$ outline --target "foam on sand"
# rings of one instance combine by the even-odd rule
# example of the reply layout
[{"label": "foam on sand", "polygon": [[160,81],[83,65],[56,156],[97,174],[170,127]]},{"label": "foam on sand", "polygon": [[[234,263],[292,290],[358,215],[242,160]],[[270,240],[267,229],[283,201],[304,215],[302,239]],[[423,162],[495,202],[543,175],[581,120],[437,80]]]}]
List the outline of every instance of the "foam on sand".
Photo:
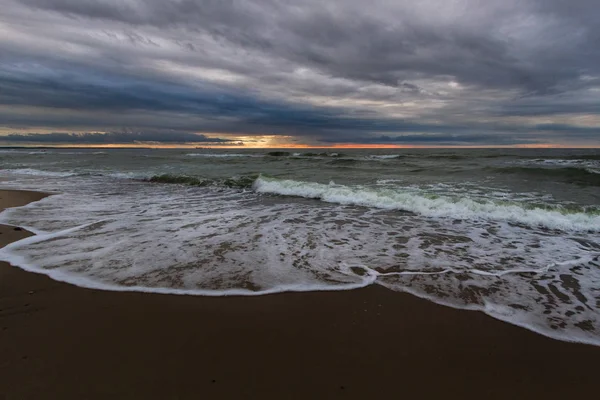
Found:
[{"label": "foam on sand", "polygon": [[[26,227],[39,234],[0,249],[0,258],[28,270],[46,274],[56,279],[82,286],[108,290],[207,295],[255,295],[287,291],[348,290],[375,283],[457,308],[474,309],[554,338],[600,345],[600,236],[597,229],[585,229],[596,216],[582,212],[581,220],[569,220],[574,214],[551,211],[543,216],[554,219],[555,213],[571,222],[563,231],[547,229],[544,224],[514,224],[503,207],[515,207],[521,211],[510,214],[530,218],[527,213],[542,213],[548,210],[531,210],[515,204],[486,203],[486,208],[471,207],[468,198],[432,197],[390,189],[369,188],[256,178],[254,192],[220,185],[198,186],[155,184],[125,179],[72,177],[63,181],[63,193],[20,208],[6,210],[0,216],[2,222]],[[29,184],[41,190],[56,188],[56,180],[39,177]],[[279,193],[301,197],[266,196],[261,193]],[[414,214],[395,211],[409,208]],[[326,200],[313,202],[302,197]],[[346,207],[358,203],[367,207]]]}]

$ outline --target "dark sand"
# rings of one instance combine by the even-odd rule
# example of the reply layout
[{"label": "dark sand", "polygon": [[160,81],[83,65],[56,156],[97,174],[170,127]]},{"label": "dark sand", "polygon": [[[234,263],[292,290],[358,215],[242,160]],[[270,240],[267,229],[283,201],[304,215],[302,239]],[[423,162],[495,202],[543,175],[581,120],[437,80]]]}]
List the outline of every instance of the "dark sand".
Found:
[{"label": "dark sand", "polygon": [[[26,272],[4,263],[0,267],[0,399],[104,399],[108,398],[175,399],[263,398],[270,399],[458,398],[475,399],[558,399],[595,398],[599,396],[600,347],[556,341],[493,319],[481,313],[456,310],[376,286],[345,292],[293,293],[253,297],[218,298],[107,292],[85,289],[50,280],[45,276]],[[37,200],[40,195],[29,192],[0,191],[0,209]],[[4,226],[0,230],[0,245],[22,238],[29,233]]]}]

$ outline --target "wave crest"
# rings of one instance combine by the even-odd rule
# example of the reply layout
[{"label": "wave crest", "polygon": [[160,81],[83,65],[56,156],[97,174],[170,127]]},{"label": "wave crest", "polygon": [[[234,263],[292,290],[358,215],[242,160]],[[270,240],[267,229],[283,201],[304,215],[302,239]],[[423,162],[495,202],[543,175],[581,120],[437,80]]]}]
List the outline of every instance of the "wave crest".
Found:
[{"label": "wave crest", "polygon": [[392,210],[403,210],[429,217],[438,217],[464,219],[483,219],[516,223],[529,226],[572,231],[600,231],[600,213],[596,210],[590,210],[582,208],[566,209],[555,206],[539,207],[513,202],[476,201],[467,197],[450,198],[451,197],[412,193],[385,188],[369,188],[357,186],[353,187],[340,185],[277,179],[259,176],[253,184],[253,189],[257,192],[318,199],[330,203],[371,207]]}]

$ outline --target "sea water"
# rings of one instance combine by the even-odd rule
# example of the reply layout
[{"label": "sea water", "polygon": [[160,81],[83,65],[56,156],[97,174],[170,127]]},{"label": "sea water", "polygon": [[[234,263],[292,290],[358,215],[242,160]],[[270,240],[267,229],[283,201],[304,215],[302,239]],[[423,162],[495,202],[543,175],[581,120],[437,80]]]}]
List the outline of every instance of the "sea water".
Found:
[{"label": "sea water", "polygon": [[0,149],[0,188],[42,190],[54,194],[38,202],[2,212],[0,222],[27,227],[37,235],[12,244],[0,250],[0,258],[17,266],[81,286],[110,290],[219,296],[230,295],[256,295],[288,291],[349,290],[375,284],[453,307],[482,311],[494,317],[557,339],[600,345],[600,152],[596,150],[435,149],[411,150],[324,150],[108,149]]}]

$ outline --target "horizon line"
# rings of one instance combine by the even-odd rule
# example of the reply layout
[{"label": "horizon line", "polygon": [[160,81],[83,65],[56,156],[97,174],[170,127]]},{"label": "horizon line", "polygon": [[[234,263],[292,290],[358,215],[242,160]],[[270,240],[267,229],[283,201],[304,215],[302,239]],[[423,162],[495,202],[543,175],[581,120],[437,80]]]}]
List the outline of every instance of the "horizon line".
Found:
[{"label": "horizon line", "polygon": [[367,144],[339,144],[328,146],[294,145],[288,146],[229,146],[225,145],[217,146],[200,146],[191,144],[118,144],[91,144],[87,145],[75,144],[58,144],[4,145],[0,144],[0,149],[28,149],[26,148],[49,149],[73,148],[84,149],[187,149],[210,150],[234,150],[287,149],[600,149],[600,145],[576,146],[549,144],[494,145],[394,145],[390,144],[386,145],[376,144],[371,145]]}]

